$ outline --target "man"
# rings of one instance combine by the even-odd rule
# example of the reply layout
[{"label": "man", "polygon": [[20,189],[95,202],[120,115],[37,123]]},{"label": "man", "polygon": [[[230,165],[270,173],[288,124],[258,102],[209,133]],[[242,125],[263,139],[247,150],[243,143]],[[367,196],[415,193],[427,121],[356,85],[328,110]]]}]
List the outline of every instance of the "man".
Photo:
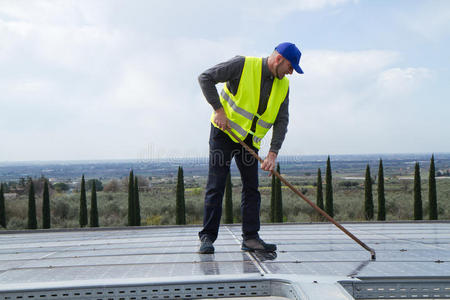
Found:
[{"label": "man", "polygon": [[[278,153],[287,131],[288,120],[289,82],[285,75],[292,74],[294,68],[299,74],[304,73],[298,64],[302,53],[293,43],[280,43],[269,57],[261,58],[237,56],[226,62],[218,64],[202,73],[199,77],[199,81],[203,94],[214,110],[211,117],[209,172],[205,195],[203,229],[198,233],[201,242],[199,253],[214,253],[213,243],[217,238],[222,210],[222,202],[227,174],[230,172],[230,164],[233,156],[240,172],[243,186],[242,191],[241,209],[242,219],[242,234],[243,240],[241,249],[248,251],[260,250],[267,251],[276,251],[276,245],[266,243],[259,237],[258,232],[260,228],[260,204],[261,198],[258,189],[258,161],[226,131],[231,130],[257,153],[262,139],[273,124],[273,133],[270,150],[261,166],[263,170],[271,172],[275,166]],[[215,85],[220,82],[226,82],[219,96]]]}]

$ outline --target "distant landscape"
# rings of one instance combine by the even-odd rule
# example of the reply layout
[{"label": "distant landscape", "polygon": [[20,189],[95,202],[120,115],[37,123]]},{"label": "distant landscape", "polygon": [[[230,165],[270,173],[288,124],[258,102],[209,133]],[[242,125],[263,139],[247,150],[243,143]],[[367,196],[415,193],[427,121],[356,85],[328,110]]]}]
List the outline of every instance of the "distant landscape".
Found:
[{"label": "distant landscape", "polygon": [[[175,224],[175,189],[178,165],[184,168],[186,208],[186,220],[188,224],[202,224],[204,190],[208,166],[206,157],[196,159],[171,159],[152,161],[123,160],[119,161],[69,161],[47,162],[0,162],[0,180],[5,186],[7,229],[26,229],[28,196],[26,190],[26,182],[30,178],[35,182],[38,222],[40,227],[42,199],[42,182],[44,178],[49,180],[52,218],[52,228],[74,228],[78,227],[80,177],[84,174],[87,181],[94,179],[101,184],[97,193],[100,226],[125,226],[127,222],[127,182],[130,169],[139,177],[139,187],[142,225],[166,225]],[[338,221],[364,221],[364,179],[366,164],[370,165],[374,185],[373,194],[376,212],[376,181],[379,159],[383,158],[385,185],[387,220],[411,220],[413,216],[413,186],[414,166],[417,161],[420,165],[424,220],[428,217],[428,170],[430,163],[431,154],[376,154],[372,155],[331,155],[333,182],[335,217]],[[316,201],[317,169],[321,168],[323,181],[327,156],[323,155],[309,156],[280,156],[279,160],[282,174],[313,201]],[[438,206],[439,220],[450,219],[450,153],[435,153]],[[321,221],[317,214],[301,199],[287,188],[283,186],[283,222],[312,222]],[[261,212],[261,222],[270,222],[269,214],[271,190],[271,179],[261,170],[260,175],[260,189],[262,197]],[[240,194],[241,184],[238,170],[233,162],[232,170],[234,223],[240,223]],[[88,191],[88,206],[90,197]]]}]

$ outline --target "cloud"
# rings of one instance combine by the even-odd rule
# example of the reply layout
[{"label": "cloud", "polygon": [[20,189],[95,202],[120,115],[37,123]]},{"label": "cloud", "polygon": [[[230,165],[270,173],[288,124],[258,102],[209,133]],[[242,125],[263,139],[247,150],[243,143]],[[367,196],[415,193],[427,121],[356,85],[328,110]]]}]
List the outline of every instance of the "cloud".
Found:
[{"label": "cloud", "polygon": [[281,11],[291,12],[300,11],[314,11],[319,10],[330,7],[335,7],[350,3],[357,3],[359,0],[305,0],[299,1],[291,0],[285,1],[276,2],[276,9],[281,7]]},{"label": "cloud", "polygon": [[305,74],[303,77],[301,89],[316,95],[319,93],[328,93],[332,91],[345,91],[350,87],[354,89],[362,89],[366,86],[367,80],[375,78],[377,73],[383,70],[394,62],[398,60],[399,53],[392,51],[373,50],[363,51],[347,51],[305,50],[302,59],[301,64]]},{"label": "cloud", "polygon": [[[228,51],[224,50],[228,44],[240,45],[233,40],[221,40],[214,42],[198,39],[180,39],[176,40],[159,40],[158,46],[144,53],[129,57],[121,62],[121,70],[104,98],[107,102],[107,110],[110,115],[119,117],[117,122],[112,122],[113,129],[122,127],[121,122],[126,119],[133,119],[134,129],[138,131],[142,139],[135,142],[137,149],[145,148],[150,144],[159,149],[164,149],[172,155],[187,156],[197,156],[199,152],[203,155],[207,155],[207,136],[209,129],[209,116],[211,112],[211,108],[204,98],[198,85],[197,78],[202,71],[219,61],[227,59]],[[179,140],[184,146],[178,147],[174,140]]]},{"label": "cloud", "polygon": [[[206,154],[208,122],[211,109],[202,96],[196,79],[200,72],[218,61],[229,59],[230,51],[241,52],[243,41],[239,38],[219,38],[215,40],[200,38],[147,37],[138,31],[130,32],[128,27],[107,26],[110,10],[105,10],[105,14],[96,24],[93,18],[85,15],[86,9],[85,2],[69,5],[44,1],[21,11],[20,7],[26,3],[7,5],[0,10],[0,32],[10,37],[7,51],[3,51],[0,60],[3,70],[9,70],[8,80],[1,80],[0,85],[3,89],[2,104],[6,99],[15,100],[2,106],[8,113],[8,118],[3,118],[4,125],[13,126],[15,134],[26,136],[35,129],[40,131],[41,143],[45,145],[44,140],[52,140],[55,135],[70,136],[69,140],[61,141],[69,150],[57,155],[73,155],[83,158],[119,158],[134,157],[138,151],[148,144],[153,144],[174,154],[179,147],[173,140],[181,140],[186,145],[203,145],[187,151]],[[18,143],[15,147],[25,147],[28,142],[39,142],[33,138]],[[95,145],[95,151],[84,148],[87,143]],[[203,115],[203,122],[198,118],[193,122],[192,115]],[[54,153],[43,154],[47,159],[53,159]],[[121,136],[122,144],[117,146],[116,138]],[[100,140],[107,151],[100,151]],[[36,13],[45,8],[45,13]]]},{"label": "cloud", "polygon": [[447,1],[425,1],[420,3],[421,5],[414,7],[412,11],[399,13],[399,19],[409,30],[430,41],[437,42],[443,38],[448,38],[450,34],[450,3]]},{"label": "cloud", "polygon": [[105,13],[108,9],[108,1],[99,0],[97,1],[75,0],[59,1],[45,0],[35,1],[18,0],[14,1],[3,1],[0,7],[0,15],[7,20],[12,22],[19,21],[27,23],[31,23],[37,25],[52,25],[65,27],[72,26],[77,26],[81,24],[99,23],[105,21]]},{"label": "cloud", "polygon": [[376,88],[379,92],[380,97],[386,97],[392,99],[403,99],[407,96],[411,95],[412,92],[425,81],[432,77],[432,71],[426,68],[397,68],[388,69],[379,74],[376,84]]},{"label": "cloud", "polygon": [[[204,98],[198,85],[197,76],[204,70],[237,54],[268,54],[263,50],[285,28],[282,19],[295,14],[347,7],[358,1],[337,0],[214,2],[203,0],[192,2],[152,1],[136,1],[130,6],[121,1],[7,1],[0,6],[0,85],[2,92],[0,102],[3,112],[0,131],[5,140],[14,141],[0,149],[0,156],[9,160],[36,159],[58,159],[132,158],[150,148],[159,156],[189,156],[208,155],[209,118],[212,109]],[[282,154],[373,152],[369,142],[357,143],[362,139],[379,139],[383,131],[394,127],[400,108],[405,116],[410,114],[419,100],[415,93],[427,84],[436,73],[425,66],[409,66],[401,50],[359,50],[356,43],[353,51],[317,50],[304,49],[301,64],[306,74],[291,77],[291,121]],[[262,154],[268,149],[270,143],[268,135]],[[26,151],[31,143],[35,152]],[[404,107],[408,100],[413,108]],[[386,136],[395,142],[394,134]],[[229,13],[229,6],[234,7],[233,13]],[[277,34],[267,35],[268,30]]]},{"label": "cloud", "polygon": [[[385,142],[380,143],[378,148],[369,141],[384,140],[394,142],[397,146],[405,137],[399,136],[391,129],[397,127],[399,111],[406,115],[415,116],[411,111],[415,109],[412,102],[409,106],[404,103],[408,98],[413,97],[414,92],[426,86],[433,72],[425,68],[401,68],[394,66],[402,60],[402,55],[397,52],[379,50],[361,51],[320,51],[306,51],[303,64],[305,75],[291,78],[289,138],[285,142],[283,153],[372,153],[380,151],[387,146]],[[302,137],[302,142],[297,142],[292,137]],[[355,140],[365,141],[355,146]]]},{"label": "cloud", "polygon": [[261,19],[261,16],[268,15],[267,22],[272,22],[277,21],[291,14],[299,12],[309,12],[316,11],[328,8],[335,8],[350,3],[357,3],[357,0],[284,0],[278,1],[266,0],[260,1],[246,1],[241,4],[246,17],[253,19]]},{"label": "cloud", "polygon": [[56,88],[54,84],[50,81],[44,79],[35,78],[31,79],[11,80],[2,80],[0,83],[0,90],[5,94],[10,95],[14,95],[14,101],[29,100],[36,95],[48,95]]},{"label": "cloud", "polygon": [[[33,59],[58,67],[82,71],[93,71],[104,61],[105,55],[112,54],[111,50],[117,50],[124,41],[114,32],[105,31],[98,27],[91,26],[69,27],[61,27],[54,25],[45,25],[37,26],[33,23],[21,22],[8,22],[2,31],[6,34],[14,37],[10,42],[9,47],[13,49],[20,46],[25,47],[25,51],[29,55],[29,59]],[[9,55],[2,58],[22,55],[22,50],[16,55],[13,51],[9,51]]]}]

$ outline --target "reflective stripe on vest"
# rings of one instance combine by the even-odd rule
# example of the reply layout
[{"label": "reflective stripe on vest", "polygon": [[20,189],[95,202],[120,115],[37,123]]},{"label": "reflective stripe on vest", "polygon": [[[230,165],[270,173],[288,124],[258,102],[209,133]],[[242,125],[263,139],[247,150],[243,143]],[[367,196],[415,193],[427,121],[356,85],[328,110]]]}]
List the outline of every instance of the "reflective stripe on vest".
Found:
[{"label": "reflective stripe on vest", "polygon": [[237,106],[236,104],[228,95],[224,90],[221,90],[221,95],[228,103],[235,112],[240,114],[246,118],[253,121],[253,117],[256,116],[259,118],[257,124],[265,128],[269,129],[271,128],[273,124],[271,123],[266,122],[260,118],[261,117],[257,114],[254,115]]},{"label": "reflective stripe on vest", "polygon": [[236,104],[224,90],[221,91],[221,96],[225,99],[234,111],[240,114],[246,118],[250,120],[253,120],[254,115],[252,113],[248,112],[241,108],[236,105]]},{"label": "reflective stripe on vest", "polygon": [[253,136],[253,141],[259,144],[262,140],[262,138],[258,138],[257,136]]},{"label": "reflective stripe on vest", "polygon": [[257,124],[258,125],[263,127],[267,129],[270,129],[271,128],[273,124],[271,123],[265,122],[264,120],[260,119],[258,119]]},{"label": "reflective stripe on vest", "polygon": [[247,134],[246,130],[241,127],[241,126],[234,122],[230,120],[229,121],[230,127],[239,133],[239,135],[244,136]]},{"label": "reflective stripe on vest", "polygon": [[[272,89],[270,94],[265,112],[261,115],[257,113],[260,97],[262,66],[262,58],[246,57],[239,84],[236,94],[234,95],[229,91],[226,84],[220,94],[220,100],[229,121],[231,129],[240,139],[244,140],[250,132],[253,136],[253,144],[258,150],[262,140],[275,121],[277,115],[280,107],[286,97],[288,91],[289,81],[285,76],[283,79],[274,78]],[[257,118],[255,132],[251,132],[251,128],[254,118]],[[211,116],[211,121],[215,127],[219,127],[214,122],[214,111]],[[237,142],[230,134],[226,132],[234,142]]]}]

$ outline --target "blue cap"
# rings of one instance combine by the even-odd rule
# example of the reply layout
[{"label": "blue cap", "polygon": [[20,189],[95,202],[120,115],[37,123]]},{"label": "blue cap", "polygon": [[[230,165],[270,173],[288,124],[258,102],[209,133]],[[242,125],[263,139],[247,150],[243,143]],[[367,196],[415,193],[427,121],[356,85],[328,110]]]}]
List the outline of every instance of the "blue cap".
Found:
[{"label": "blue cap", "polygon": [[297,73],[302,74],[304,73],[300,67],[299,64],[301,53],[299,49],[297,48],[295,44],[287,42],[285,42],[280,44],[274,49],[291,63],[292,67],[296,70]]}]

